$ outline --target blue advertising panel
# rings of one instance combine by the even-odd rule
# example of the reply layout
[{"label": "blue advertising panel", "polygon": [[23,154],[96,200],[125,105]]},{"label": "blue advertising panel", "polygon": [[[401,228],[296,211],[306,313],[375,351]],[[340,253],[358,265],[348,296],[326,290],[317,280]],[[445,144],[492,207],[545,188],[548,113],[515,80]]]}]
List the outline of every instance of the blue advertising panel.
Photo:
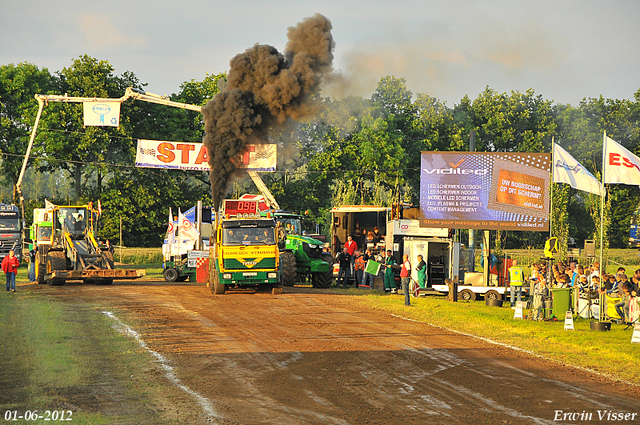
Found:
[{"label": "blue advertising panel", "polygon": [[420,221],[420,227],[467,228],[532,231],[549,231],[549,198],[551,154],[532,153],[472,152],[422,152],[421,157]]}]

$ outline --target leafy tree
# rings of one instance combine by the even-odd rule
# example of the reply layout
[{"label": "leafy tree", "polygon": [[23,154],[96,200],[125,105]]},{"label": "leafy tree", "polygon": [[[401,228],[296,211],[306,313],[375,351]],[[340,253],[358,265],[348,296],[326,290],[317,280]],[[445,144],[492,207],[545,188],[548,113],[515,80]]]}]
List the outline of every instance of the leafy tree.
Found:
[{"label": "leafy tree", "polygon": [[[23,162],[38,108],[38,104],[33,97],[36,93],[45,94],[50,93],[55,84],[55,80],[46,68],[40,69],[35,65],[24,62],[16,65],[12,64],[0,66],[0,152],[2,156],[0,160],[0,168],[3,179],[12,186],[16,184]],[[13,190],[12,200],[16,202],[15,186]]]},{"label": "leafy tree", "polygon": [[551,139],[551,135],[555,134],[556,125],[550,101],[544,100],[541,95],[536,95],[531,88],[524,94],[512,90],[510,97],[505,93],[500,94],[487,87],[473,102],[472,106],[474,123],[478,130],[478,150],[509,152],[548,152]]},{"label": "leafy tree", "polygon": [[[89,178],[94,175],[99,189],[101,185],[103,176],[109,171],[105,165],[96,165],[108,162],[120,162],[130,158],[134,151],[133,141],[129,135],[130,129],[125,113],[119,128],[107,127],[90,127],[84,128],[82,107],[77,104],[53,103],[47,107],[46,115],[43,113],[41,136],[46,154],[47,160],[41,168],[47,171],[59,169],[67,171],[74,182],[75,197],[76,202],[89,194]],[[100,61],[85,54],[74,61],[72,66],[59,72],[58,93],[65,93],[72,97],[120,98],[124,93],[124,86],[138,82],[132,74],[128,73],[123,77],[113,76],[113,67],[105,60]]]},{"label": "leafy tree", "polygon": [[208,187],[189,180],[189,177],[174,170],[155,170],[128,168],[118,173],[109,181],[101,199],[102,207],[105,212],[102,222],[103,227],[101,232],[103,239],[119,240],[120,228],[120,219],[122,219],[123,235],[123,244],[130,246],[152,247],[161,245],[166,227],[168,209],[171,205],[177,215],[177,207],[182,207],[183,211],[196,204],[197,200],[204,200],[205,205],[211,201],[207,196]]}]

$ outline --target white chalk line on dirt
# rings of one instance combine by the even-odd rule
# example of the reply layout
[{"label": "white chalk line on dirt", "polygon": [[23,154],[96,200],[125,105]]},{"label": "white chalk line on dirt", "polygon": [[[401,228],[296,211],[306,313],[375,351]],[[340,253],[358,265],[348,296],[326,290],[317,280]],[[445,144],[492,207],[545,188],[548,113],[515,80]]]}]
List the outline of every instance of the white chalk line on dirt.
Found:
[{"label": "white chalk line on dirt", "polygon": [[173,368],[170,364],[169,360],[159,353],[151,349],[141,337],[139,334],[124,323],[111,312],[107,311],[102,311],[102,313],[116,321],[118,326],[114,329],[125,335],[133,337],[139,345],[155,357],[160,366],[165,372],[165,377],[176,386],[188,394],[195,398],[209,417],[209,419],[214,418],[219,419],[220,417],[215,410],[210,400],[183,384],[181,380],[176,375]]},{"label": "white chalk line on dirt", "polygon": [[549,358],[529,350],[483,337],[475,335],[433,324],[427,322],[423,322],[397,315],[391,313],[391,317],[395,317],[403,320],[430,326],[450,332],[477,339],[496,345],[518,351],[558,364],[578,370],[594,374],[628,385],[638,387],[639,385],[625,380],[618,377],[581,366],[572,365],[561,362],[555,359]]}]

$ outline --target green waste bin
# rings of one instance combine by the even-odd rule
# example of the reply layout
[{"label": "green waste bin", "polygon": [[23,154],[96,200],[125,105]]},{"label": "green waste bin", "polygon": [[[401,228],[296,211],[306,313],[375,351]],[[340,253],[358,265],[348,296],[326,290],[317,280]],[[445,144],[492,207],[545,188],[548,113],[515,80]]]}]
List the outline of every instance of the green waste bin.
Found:
[{"label": "green waste bin", "polygon": [[554,316],[560,320],[564,320],[566,312],[571,309],[571,288],[555,288],[550,290],[552,296],[553,304],[553,312]]}]

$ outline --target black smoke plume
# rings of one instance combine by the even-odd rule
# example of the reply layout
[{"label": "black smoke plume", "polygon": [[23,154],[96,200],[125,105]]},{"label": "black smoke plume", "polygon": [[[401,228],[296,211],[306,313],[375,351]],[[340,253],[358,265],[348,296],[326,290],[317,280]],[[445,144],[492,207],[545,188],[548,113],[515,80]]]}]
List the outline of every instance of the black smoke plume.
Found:
[{"label": "black smoke plume", "polygon": [[203,142],[208,148],[213,204],[217,210],[237,169],[233,161],[243,154],[248,144],[258,144],[267,143],[269,130],[284,126],[290,120],[300,120],[314,115],[319,107],[313,96],[319,91],[323,76],[332,71],[333,50],[334,44],[331,33],[332,26],[329,20],[321,14],[316,14],[312,17],[306,18],[296,26],[288,29],[288,41],[283,55],[271,46],[258,44],[231,59],[227,86],[202,108],[205,124],[205,136]]}]

